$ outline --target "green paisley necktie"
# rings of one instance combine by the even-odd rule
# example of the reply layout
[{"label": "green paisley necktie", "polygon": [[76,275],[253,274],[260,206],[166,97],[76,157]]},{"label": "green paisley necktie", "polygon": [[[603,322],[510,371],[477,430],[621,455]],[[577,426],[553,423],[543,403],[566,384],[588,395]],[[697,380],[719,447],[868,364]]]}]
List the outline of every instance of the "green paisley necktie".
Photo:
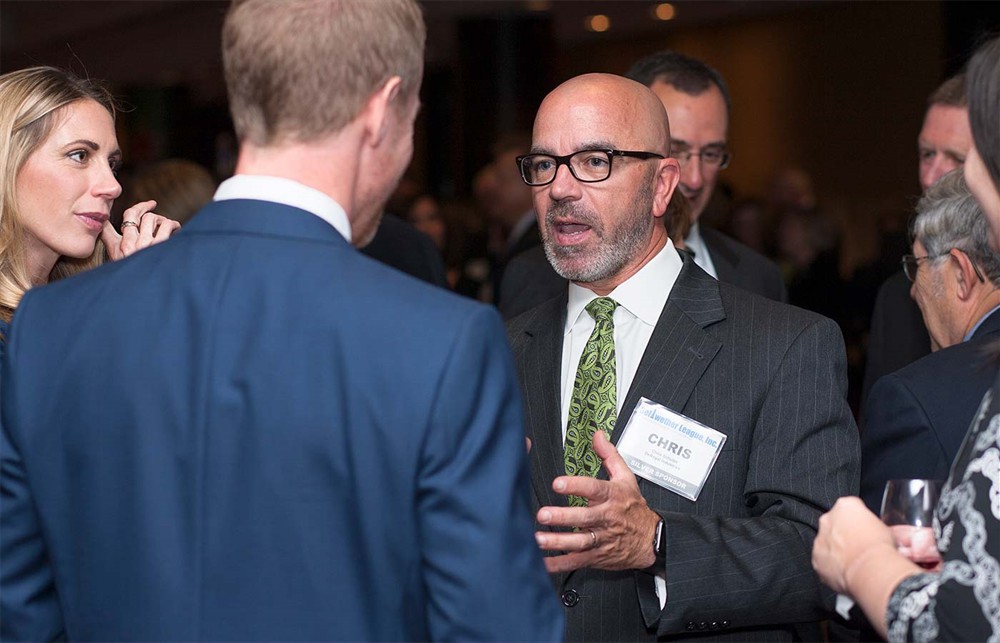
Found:
[{"label": "green paisley necktie", "polygon": [[[618,303],[606,296],[592,300],[586,307],[587,312],[595,319],[595,327],[581,355],[572,393],[564,450],[565,469],[566,475],[596,477],[600,467],[600,461],[593,449],[592,442],[596,430],[600,429],[610,438],[616,419],[617,394],[613,315]],[[570,495],[568,501],[570,506],[586,506],[587,502],[584,498]]]}]

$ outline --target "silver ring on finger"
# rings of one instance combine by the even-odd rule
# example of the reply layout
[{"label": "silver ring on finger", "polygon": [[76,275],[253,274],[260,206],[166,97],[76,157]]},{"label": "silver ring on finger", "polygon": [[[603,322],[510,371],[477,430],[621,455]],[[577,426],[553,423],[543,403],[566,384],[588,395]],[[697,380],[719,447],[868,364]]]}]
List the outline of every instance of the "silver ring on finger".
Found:
[{"label": "silver ring on finger", "polygon": [[590,530],[590,534],[592,540],[590,548],[592,549],[597,547],[598,543],[596,533],[592,530]]},{"label": "silver ring on finger", "polygon": [[134,227],[138,230],[139,226],[138,222],[132,221],[124,221],[121,225],[122,230],[129,226]]}]

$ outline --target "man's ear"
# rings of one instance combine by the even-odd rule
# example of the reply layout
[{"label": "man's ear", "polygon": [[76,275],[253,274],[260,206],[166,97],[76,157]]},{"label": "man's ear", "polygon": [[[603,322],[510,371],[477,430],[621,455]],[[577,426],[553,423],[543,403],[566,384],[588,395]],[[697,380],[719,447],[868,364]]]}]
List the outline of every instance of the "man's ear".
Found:
[{"label": "man's ear", "polygon": [[391,110],[396,108],[396,101],[400,99],[401,87],[402,82],[400,77],[394,76],[388,80],[370,96],[362,113],[365,133],[370,145],[377,146],[381,144],[388,132],[389,119]]},{"label": "man's ear", "polygon": [[680,167],[676,160],[672,158],[667,158],[659,161],[655,179],[653,201],[653,215],[658,218],[663,216],[666,212],[670,199],[674,192],[679,181],[680,175]]},{"label": "man's ear", "polygon": [[951,249],[949,252],[949,263],[953,270],[953,274],[951,278],[955,279],[959,296],[963,301],[969,299],[972,295],[974,288],[979,282],[978,276],[974,267],[972,261],[966,253],[958,249]]}]

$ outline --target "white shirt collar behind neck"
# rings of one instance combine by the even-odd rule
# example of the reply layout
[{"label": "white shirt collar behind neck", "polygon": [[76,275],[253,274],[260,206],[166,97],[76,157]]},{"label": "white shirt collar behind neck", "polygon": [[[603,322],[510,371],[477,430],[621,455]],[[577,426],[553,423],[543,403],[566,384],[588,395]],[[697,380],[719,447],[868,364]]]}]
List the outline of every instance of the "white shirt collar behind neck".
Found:
[{"label": "white shirt collar behind neck", "polygon": [[685,240],[685,246],[694,253],[695,263],[713,277],[718,279],[718,275],[708,249],[700,232],[700,225],[697,221],[693,223]]},{"label": "white shirt collar behind neck", "polygon": [[215,201],[238,199],[247,199],[273,202],[301,209],[317,216],[331,225],[350,243],[351,239],[351,226],[346,213],[342,206],[329,196],[320,191],[293,180],[281,177],[240,174],[225,180],[218,188],[214,196]]}]

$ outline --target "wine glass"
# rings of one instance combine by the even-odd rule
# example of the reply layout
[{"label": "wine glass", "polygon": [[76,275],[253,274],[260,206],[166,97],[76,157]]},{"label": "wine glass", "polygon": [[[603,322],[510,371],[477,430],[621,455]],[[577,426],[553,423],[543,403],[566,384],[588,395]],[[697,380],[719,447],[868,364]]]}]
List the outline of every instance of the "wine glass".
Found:
[{"label": "wine glass", "polygon": [[932,527],[934,511],[939,498],[943,484],[941,480],[916,479],[896,479],[887,481],[882,501],[881,514],[882,521],[891,529],[899,551],[916,564],[926,569],[936,569],[941,561]]}]

